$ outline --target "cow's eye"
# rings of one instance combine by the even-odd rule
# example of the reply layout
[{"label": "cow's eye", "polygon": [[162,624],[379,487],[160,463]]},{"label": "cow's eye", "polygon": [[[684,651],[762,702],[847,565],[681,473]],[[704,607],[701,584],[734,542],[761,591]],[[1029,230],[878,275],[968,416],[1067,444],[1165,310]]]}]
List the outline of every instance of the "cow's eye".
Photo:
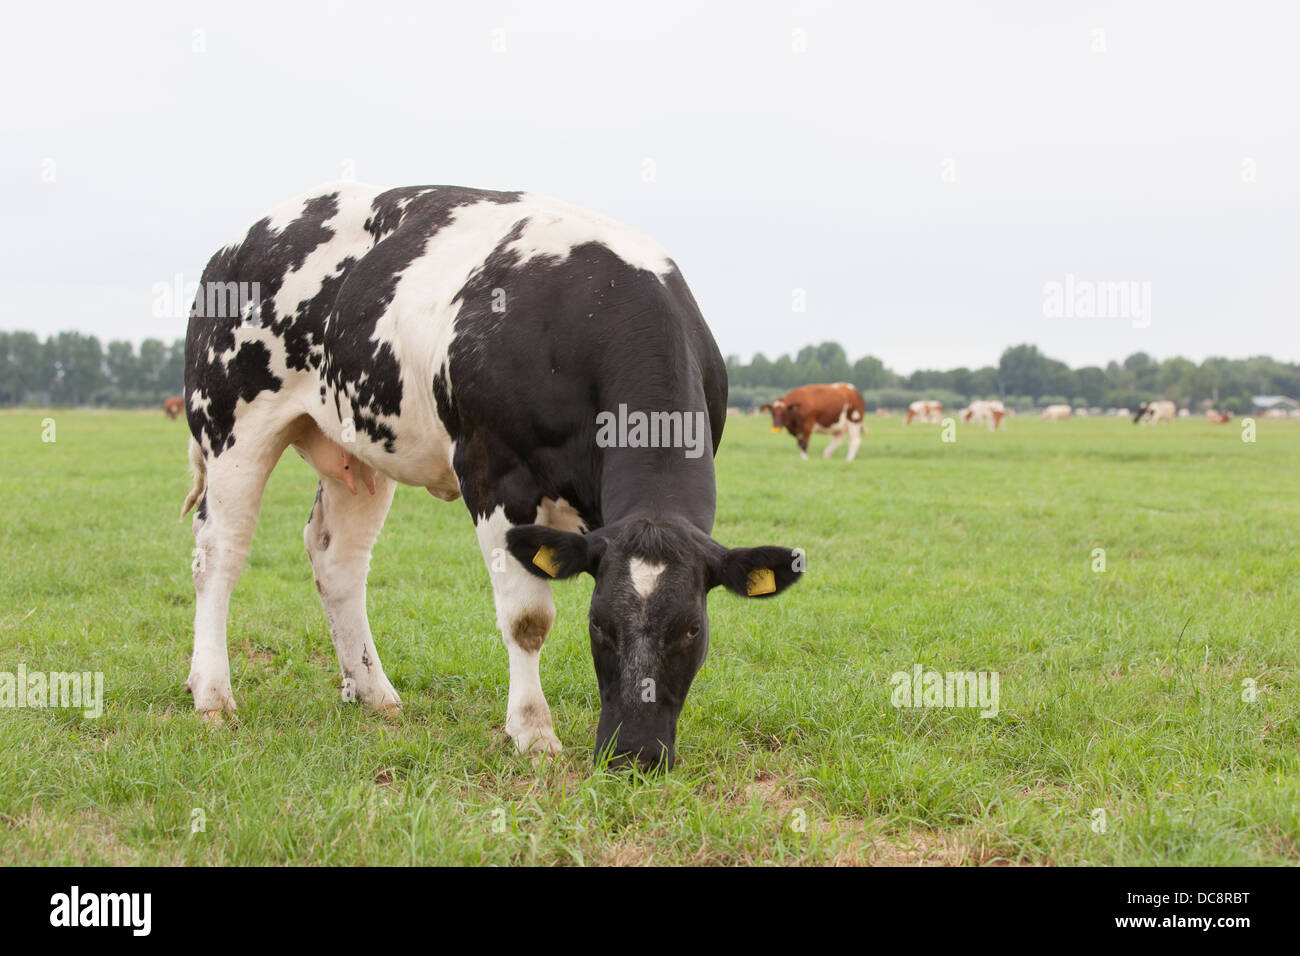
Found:
[{"label": "cow's eye", "polygon": [[688,628],[683,638],[688,641],[692,640],[697,637],[700,631],[700,625],[696,624]]},{"label": "cow's eye", "polygon": [[608,644],[612,643],[610,639],[602,628],[594,622],[589,622],[590,633],[594,639],[600,642]]}]

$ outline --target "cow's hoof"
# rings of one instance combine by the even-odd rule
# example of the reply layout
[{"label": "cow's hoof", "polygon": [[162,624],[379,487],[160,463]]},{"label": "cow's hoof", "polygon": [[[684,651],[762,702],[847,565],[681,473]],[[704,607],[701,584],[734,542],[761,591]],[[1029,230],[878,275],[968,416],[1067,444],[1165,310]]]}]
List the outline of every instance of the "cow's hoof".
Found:
[{"label": "cow's hoof", "polygon": [[229,687],[214,683],[206,683],[190,678],[186,683],[186,690],[193,695],[195,709],[204,716],[205,721],[211,722],[209,715],[215,715],[219,717],[224,713],[234,714],[237,709]]},{"label": "cow's hoof", "polygon": [[545,756],[555,756],[562,752],[562,746],[551,728],[538,728],[525,730],[512,737],[518,753],[532,756],[536,759]]},{"label": "cow's hoof", "polygon": [[400,720],[402,713],[402,706],[400,700],[393,700],[388,702],[383,703],[379,706],[372,708],[376,714],[386,721],[393,722]]},{"label": "cow's hoof", "polygon": [[364,699],[366,707],[383,718],[392,720],[401,716],[402,703],[399,696],[394,689],[388,687],[381,691],[367,695]]},{"label": "cow's hoof", "polygon": [[214,710],[202,710],[198,711],[204,724],[209,727],[216,729],[220,729],[224,727],[226,723],[226,717],[227,711],[222,709]]}]

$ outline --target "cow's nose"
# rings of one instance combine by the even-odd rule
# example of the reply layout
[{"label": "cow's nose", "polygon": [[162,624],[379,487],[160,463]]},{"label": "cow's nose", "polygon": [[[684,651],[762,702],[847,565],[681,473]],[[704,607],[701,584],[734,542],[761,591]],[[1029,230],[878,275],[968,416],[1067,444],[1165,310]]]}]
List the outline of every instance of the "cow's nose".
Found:
[{"label": "cow's nose", "polygon": [[650,744],[640,745],[616,746],[609,759],[608,766],[610,770],[627,770],[632,768],[635,763],[643,772],[670,771],[675,763],[674,748],[656,741]]}]

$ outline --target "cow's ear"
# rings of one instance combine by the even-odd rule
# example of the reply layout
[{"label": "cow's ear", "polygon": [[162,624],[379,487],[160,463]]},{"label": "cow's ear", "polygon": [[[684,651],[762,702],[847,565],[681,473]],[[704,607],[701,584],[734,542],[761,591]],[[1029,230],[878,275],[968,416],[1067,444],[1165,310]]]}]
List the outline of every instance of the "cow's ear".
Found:
[{"label": "cow's ear", "polygon": [[532,524],[511,528],[506,535],[507,549],[525,568],[536,576],[548,579],[565,579],[585,571],[595,576],[604,547],[604,540],[599,537],[561,531],[541,525]]},{"label": "cow's ear", "polygon": [[768,412],[772,412],[772,407],[770,403],[767,403],[760,406],[760,411]]},{"label": "cow's ear", "polygon": [[778,594],[798,580],[804,569],[804,559],[801,551],[777,546],[727,549],[720,547],[710,562],[710,587],[721,586],[738,595],[748,597],[764,597]]}]

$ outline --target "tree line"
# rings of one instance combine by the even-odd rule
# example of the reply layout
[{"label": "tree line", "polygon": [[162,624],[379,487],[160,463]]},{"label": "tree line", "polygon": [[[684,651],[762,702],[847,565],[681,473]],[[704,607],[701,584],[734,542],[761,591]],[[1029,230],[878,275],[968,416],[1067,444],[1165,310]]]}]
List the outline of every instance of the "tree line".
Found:
[{"label": "tree line", "polygon": [[166,397],[182,394],[184,370],[184,341],[179,339],[169,344],[157,339],[145,339],[137,348],[131,341],[115,340],[103,347],[98,337],[77,332],[60,332],[41,340],[34,332],[0,332],[0,404],[94,405],[120,407],[159,405]]},{"label": "tree line", "polygon": [[[1300,364],[1283,363],[1264,356],[1242,359],[1210,358],[1198,364],[1180,356],[1160,361],[1141,351],[1103,366],[1072,368],[1029,345],[1017,345],[1002,352],[998,365],[975,369],[919,370],[905,376],[889,370],[879,358],[867,355],[851,363],[843,346],[829,341],[771,360],[760,352],[745,364],[735,354],[727,357],[731,405],[751,409],[801,384],[847,380],[862,392],[869,408],[900,408],[919,398],[935,398],[954,408],[976,399],[997,398],[1023,411],[1052,404],[1110,408],[1135,408],[1141,401],[1164,397],[1189,408],[1207,403],[1239,414],[1251,411],[1253,395],[1276,394],[1300,397]],[[65,331],[41,339],[32,332],[0,332],[0,404],[94,405],[124,407],[155,405],[183,390],[184,342],[147,339],[137,347],[128,340],[113,340],[102,346],[97,336]]]},{"label": "tree line", "polygon": [[977,399],[999,399],[1023,412],[1053,404],[1106,408],[1134,408],[1143,401],[1166,397],[1182,406],[1198,408],[1206,404],[1237,413],[1250,412],[1254,395],[1286,395],[1300,398],[1300,364],[1280,362],[1262,355],[1245,359],[1209,358],[1199,364],[1179,356],[1161,361],[1139,351],[1120,361],[1075,369],[1027,344],[1006,348],[997,365],[975,369],[919,370],[905,376],[894,372],[875,356],[865,356],[851,363],[842,345],[828,341],[773,360],[758,352],[748,364],[735,355],[727,356],[731,405],[751,409],[797,386],[809,383],[847,381],[861,390],[868,408],[900,408],[919,398],[937,399],[954,409]]}]

